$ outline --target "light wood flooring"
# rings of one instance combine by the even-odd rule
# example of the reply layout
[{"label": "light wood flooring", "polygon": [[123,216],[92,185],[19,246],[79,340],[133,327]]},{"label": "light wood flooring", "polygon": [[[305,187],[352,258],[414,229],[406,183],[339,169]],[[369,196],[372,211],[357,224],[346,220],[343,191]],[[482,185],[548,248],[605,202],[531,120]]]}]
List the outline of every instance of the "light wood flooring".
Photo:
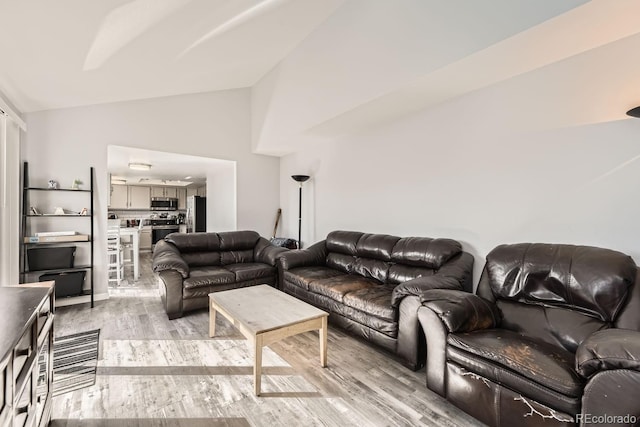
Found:
[{"label": "light wood flooring", "polygon": [[55,334],[59,336],[100,328],[100,351],[96,383],[91,387],[54,397],[52,426],[310,426],[470,426],[482,425],[425,387],[425,371],[412,372],[376,348],[329,325],[328,350],[328,366],[321,369],[318,357],[318,333],[310,332],[291,337],[271,345],[263,350],[262,396],[256,397],[253,392],[252,352],[243,336],[221,316],[216,317],[216,338],[208,338],[208,310],[189,313],[180,319],[168,320],[158,295],[156,279],[150,269],[150,254],[141,256],[141,279],[110,290],[110,300],[97,302],[95,308],[83,305],[58,308],[56,313]]}]

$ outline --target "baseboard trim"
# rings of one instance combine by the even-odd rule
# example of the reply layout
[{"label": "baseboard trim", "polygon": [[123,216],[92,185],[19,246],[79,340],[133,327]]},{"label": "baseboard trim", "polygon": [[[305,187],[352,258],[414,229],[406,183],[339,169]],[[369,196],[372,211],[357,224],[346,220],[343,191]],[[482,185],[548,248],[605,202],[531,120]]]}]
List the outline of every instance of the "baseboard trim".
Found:
[{"label": "baseboard trim", "polygon": [[[91,303],[91,295],[83,295],[81,296],[74,297],[55,299],[55,307],[61,307],[80,304]],[[105,300],[109,299],[109,293],[102,293],[100,294],[94,294],[94,301],[98,301]]]}]

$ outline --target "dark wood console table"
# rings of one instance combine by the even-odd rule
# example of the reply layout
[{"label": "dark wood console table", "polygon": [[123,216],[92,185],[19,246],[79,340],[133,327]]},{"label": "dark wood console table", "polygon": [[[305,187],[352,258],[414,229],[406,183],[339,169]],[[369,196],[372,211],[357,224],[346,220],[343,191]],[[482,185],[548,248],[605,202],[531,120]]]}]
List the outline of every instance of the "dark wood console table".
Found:
[{"label": "dark wood console table", "polygon": [[0,287],[0,363],[0,426],[12,426],[39,427],[48,425],[51,417],[52,389],[54,303],[54,282],[39,283]]}]

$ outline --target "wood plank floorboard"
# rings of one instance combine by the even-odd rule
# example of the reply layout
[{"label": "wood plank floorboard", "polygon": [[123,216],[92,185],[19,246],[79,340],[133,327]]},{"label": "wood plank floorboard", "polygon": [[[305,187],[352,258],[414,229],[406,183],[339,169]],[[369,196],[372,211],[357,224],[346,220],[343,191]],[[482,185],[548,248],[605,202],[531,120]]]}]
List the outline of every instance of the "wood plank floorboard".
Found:
[{"label": "wood plank floorboard", "polygon": [[216,320],[216,338],[208,338],[208,310],[189,313],[180,319],[168,320],[159,297],[156,279],[150,268],[150,256],[144,253],[141,258],[141,278],[137,281],[129,280],[110,292],[110,300],[97,302],[93,310],[87,305],[61,307],[56,311],[55,335],[60,336],[100,328],[100,347],[96,382],[94,386],[53,397],[52,427],[130,426],[135,427],[160,426],[410,426],[477,426],[481,424],[426,388],[425,371],[412,372],[375,347],[352,337],[330,324],[328,342],[328,367],[322,368],[319,362],[318,331],[310,332],[287,338],[264,349],[263,362],[262,396],[253,395],[252,350],[242,335],[220,315]]}]

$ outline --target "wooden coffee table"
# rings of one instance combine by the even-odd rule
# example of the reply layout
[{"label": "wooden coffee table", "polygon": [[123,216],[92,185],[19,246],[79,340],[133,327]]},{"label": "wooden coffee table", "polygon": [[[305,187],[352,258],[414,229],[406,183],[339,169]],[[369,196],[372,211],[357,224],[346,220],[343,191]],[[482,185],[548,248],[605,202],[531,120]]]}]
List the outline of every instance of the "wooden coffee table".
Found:
[{"label": "wooden coffee table", "polygon": [[319,330],[320,352],[320,362],[322,367],[326,367],[327,361],[327,321],[328,313],[283,292],[279,291],[268,285],[259,285],[239,289],[210,293],[210,337],[215,337],[215,324],[216,312],[220,313],[234,325],[248,340],[252,340],[255,349],[254,364],[254,387],[256,396],[260,395],[261,383],[262,347],[287,337],[313,330]]}]

